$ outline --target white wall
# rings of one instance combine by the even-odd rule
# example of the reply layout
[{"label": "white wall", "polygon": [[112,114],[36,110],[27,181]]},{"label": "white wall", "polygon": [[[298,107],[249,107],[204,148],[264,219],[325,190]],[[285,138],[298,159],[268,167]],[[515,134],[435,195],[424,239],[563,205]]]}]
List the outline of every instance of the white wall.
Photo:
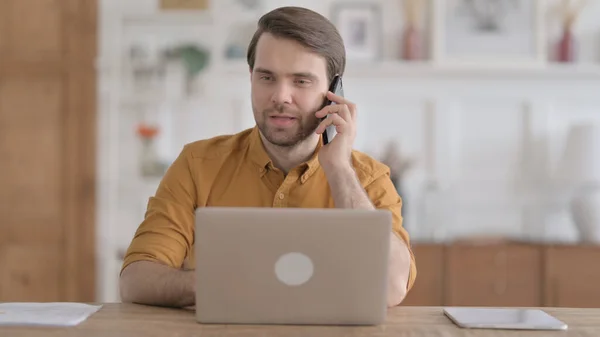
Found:
[{"label": "white wall", "polygon": [[[351,63],[345,78],[345,94],[359,106],[359,132],[356,148],[378,156],[385,140],[397,140],[404,152],[419,159],[419,164],[407,179],[403,195],[406,200],[406,225],[415,240],[445,240],[478,233],[508,235],[523,239],[543,240],[576,240],[576,232],[564,209],[563,199],[553,191],[551,175],[562,149],[565,132],[570,124],[581,119],[600,120],[600,67],[589,65],[600,61],[600,2],[592,2],[577,29],[580,38],[580,60],[584,65],[575,69],[562,67],[518,71],[434,68],[426,64],[404,65],[394,62],[399,40],[399,1],[378,1],[384,8],[385,62],[377,67]],[[103,0],[100,15],[101,31],[100,56],[99,211],[100,301],[118,300],[116,282],[120,265],[115,251],[126,248],[143,215],[146,199],[154,191],[157,181],[144,181],[137,178],[136,150],[139,145],[133,131],[139,116],[134,108],[139,100],[128,96],[126,70],[121,47],[134,30],[123,31],[124,17],[137,18],[136,36],[147,35],[146,43],[170,43],[188,38],[203,42],[218,52],[222,49],[231,22],[254,22],[258,16],[234,10],[229,1],[215,1],[211,15],[145,22],[144,15],[155,13],[156,1],[130,0]],[[175,94],[167,97],[153,96],[148,105],[167,127],[161,141],[161,153],[172,158],[186,142],[223,133],[232,133],[253,125],[249,101],[249,86],[246,66],[239,62],[228,64],[215,53],[210,71],[202,76],[200,94],[190,99],[181,99]],[[327,15],[331,1],[303,0],[292,3],[306,6]],[[264,2],[266,10],[293,2],[269,0]]]}]

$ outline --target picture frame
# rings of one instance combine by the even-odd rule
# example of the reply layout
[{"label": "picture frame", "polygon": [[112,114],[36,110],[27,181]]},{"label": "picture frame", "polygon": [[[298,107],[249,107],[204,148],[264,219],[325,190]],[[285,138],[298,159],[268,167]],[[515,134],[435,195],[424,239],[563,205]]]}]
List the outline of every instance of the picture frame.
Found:
[{"label": "picture frame", "polygon": [[380,59],[382,55],[382,26],[381,28],[382,20],[381,8],[378,3],[368,2],[338,2],[331,5],[331,15],[332,21],[337,28],[344,42],[346,53],[346,58],[350,61],[374,61]]},{"label": "picture frame", "polygon": [[[542,0],[509,0],[502,2],[487,0],[433,0],[432,13],[433,22],[431,43],[432,57],[433,63],[440,65],[486,66],[501,67],[536,67],[545,65],[547,60],[546,51],[546,36],[544,24]],[[490,12],[483,14],[477,6],[484,3],[503,7],[491,7]]]},{"label": "picture frame", "polygon": [[160,10],[207,10],[209,7],[210,0],[159,0],[159,6]]}]

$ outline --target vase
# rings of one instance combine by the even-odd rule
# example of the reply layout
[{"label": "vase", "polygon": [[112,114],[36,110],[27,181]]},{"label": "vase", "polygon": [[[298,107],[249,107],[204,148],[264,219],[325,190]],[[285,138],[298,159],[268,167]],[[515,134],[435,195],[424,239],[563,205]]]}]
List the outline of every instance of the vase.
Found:
[{"label": "vase", "polygon": [[570,205],[571,215],[579,233],[581,242],[597,244],[600,243],[600,187],[596,186],[590,186],[590,187],[580,189],[571,201]]},{"label": "vase", "polygon": [[558,42],[557,47],[557,62],[569,63],[575,61],[575,38],[570,27],[566,26],[563,31],[561,38]]},{"label": "vase", "polygon": [[412,60],[416,60],[420,58],[420,50],[419,35],[418,31],[414,25],[410,24],[405,27],[403,34],[402,53],[402,59],[408,61]]},{"label": "vase", "polygon": [[140,165],[141,175],[144,177],[161,177],[164,173],[163,165],[159,159],[158,152],[154,140],[151,138],[142,138],[142,144],[140,160]]}]

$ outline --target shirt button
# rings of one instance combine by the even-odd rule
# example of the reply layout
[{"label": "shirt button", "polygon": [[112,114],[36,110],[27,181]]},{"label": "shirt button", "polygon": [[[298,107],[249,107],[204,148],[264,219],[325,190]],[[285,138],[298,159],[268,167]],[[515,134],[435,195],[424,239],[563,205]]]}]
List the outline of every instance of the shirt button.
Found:
[{"label": "shirt button", "polygon": [[285,197],[284,193],[280,193],[279,195],[279,199],[284,199]]}]

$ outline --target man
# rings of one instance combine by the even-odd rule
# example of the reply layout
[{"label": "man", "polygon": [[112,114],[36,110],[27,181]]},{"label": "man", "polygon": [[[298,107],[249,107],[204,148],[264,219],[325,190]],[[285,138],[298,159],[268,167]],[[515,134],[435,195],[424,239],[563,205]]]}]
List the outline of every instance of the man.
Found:
[{"label": "man", "polygon": [[[335,74],[342,74],[345,67],[345,49],[341,38],[335,27],[323,16],[304,8],[284,7],[269,12],[259,20],[258,28],[249,46],[247,57],[250,71],[252,105],[256,126],[235,135],[222,136],[187,144],[164,176],[154,197],[150,198],[145,218],[137,231],[126,254],[120,279],[122,301],[154,305],[183,307],[195,305],[195,287],[193,267],[194,212],[197,207],[216,206],[288,207],[386,209],[393,214],[393,232],[390,253],[388,307],[399,305],[412,285],[417,273],[409,245],[409,238],[402,226],[401,201],[389,177],[389,168],[364,154],[351,149],[355,138],[357,108],[353,103],[328,91],[329,84]],[[323,146],[321,135],[329,124],[336,125],[337,135],[329,144]],[[326,97],[337,104],[322,108]]]}]

